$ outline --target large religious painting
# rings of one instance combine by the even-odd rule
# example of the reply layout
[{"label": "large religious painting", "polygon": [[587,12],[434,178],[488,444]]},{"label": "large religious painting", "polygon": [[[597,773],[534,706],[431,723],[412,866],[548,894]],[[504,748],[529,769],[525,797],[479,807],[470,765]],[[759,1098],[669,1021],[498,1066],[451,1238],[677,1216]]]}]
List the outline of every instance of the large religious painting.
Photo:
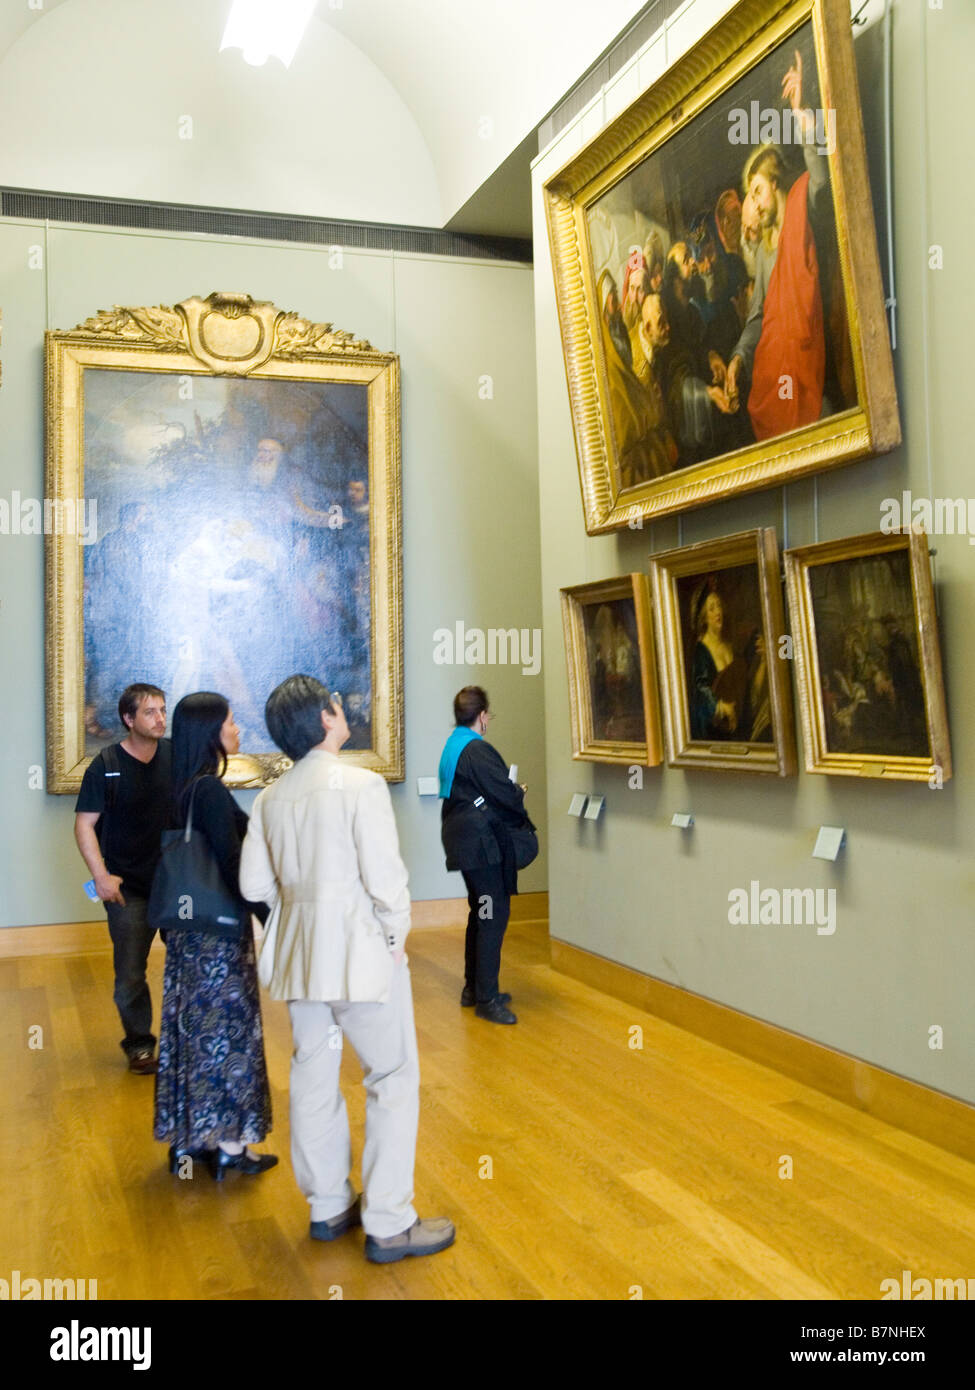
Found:
[{"label": "large religious painting", "polygon": [[48,497],[75,505],[87,528],[54,528],[47,541],[47,688],[49,791],[74,792],[92,755],[121,736],[116,704],[125,685],[142,680],[163,688],[170,709],[189,692],[211,689],[227,696],[240,728],[242,753],[231,760],[230,785],[263,785],[287,766],[264,726],[263,707],[273,687],[295,672],[316,676],[342,697],[351,735],[344,757],[400,781],[403,771],[399,411],[398,359],[327,325],[315,324],[239,294],[216,294],[167,309],[120,309],[100,314],[73,331],[48,333]]},{"label": "large religious painting", "polygon": [[918,532],[889,535],[878,533],[786,551],[785,562],[798,680],[807,772],[925,781],[938,788],[951,776],[951,760],[943,679],[927,537]]},{"label": "large religious painting", "polygon": [[637,573],[561,590],[570,697],[570,717],[573,757],[580,760],[653,766],[662,762],[662,744],[650,612],[648,576]]},{"label": "large religious painting", "polygon": [[774,530],[768,527],[651,556],[656,630],[663,683],[669,765],[790,775],[796,771],[790,683],[785,649],[778,548]]},{"label": "large religious painting", "polygon": [[[745,0],[547,183],[545,198],[586,528],[591,535],[796,478],[896,446],[900,432],[860,115],[848,0]],[[662,44],[650,49],[644,65],[663,64]]]}]

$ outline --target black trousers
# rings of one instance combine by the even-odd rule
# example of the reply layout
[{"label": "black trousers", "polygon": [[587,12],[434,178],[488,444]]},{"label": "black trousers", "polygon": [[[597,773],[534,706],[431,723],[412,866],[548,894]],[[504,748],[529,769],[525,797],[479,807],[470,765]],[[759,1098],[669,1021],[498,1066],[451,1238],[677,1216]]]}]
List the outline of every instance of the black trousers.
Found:
[{"label": "black trousers", "polygon": [[502,945],[510,911],[510,893],[506,887],[502,865],[497,865],[462,871],[468,891],[469,914],[465,942],[465,984],[473,989],[477,1003],[486,1003],[496,998],[499,992],[499,972]]}]

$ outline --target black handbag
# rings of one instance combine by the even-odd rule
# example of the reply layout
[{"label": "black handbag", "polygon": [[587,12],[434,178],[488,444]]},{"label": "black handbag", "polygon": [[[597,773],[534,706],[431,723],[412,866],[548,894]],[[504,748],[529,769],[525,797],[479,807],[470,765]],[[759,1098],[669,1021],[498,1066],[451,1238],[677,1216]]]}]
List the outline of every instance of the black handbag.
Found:
[{"label": "black handbag", "polygon": [[539,847],[536,829],[531,821],[526,816],[524,824],[518,827],[507,827],[514,850],[516,867],[519,871],[529,866],[538,855]]},{"label": "black handbag", "polygon": [[204,835],[198,831],[194,833],[192,823],[193,798],[200,779],[191,788],[185,828],[162,832],[161,856],[154,875],[147,907],[147,918],[150,926],[167,931],[189,930],[235,939],[242,934],[249,912],[242,898],[229,889]]}]

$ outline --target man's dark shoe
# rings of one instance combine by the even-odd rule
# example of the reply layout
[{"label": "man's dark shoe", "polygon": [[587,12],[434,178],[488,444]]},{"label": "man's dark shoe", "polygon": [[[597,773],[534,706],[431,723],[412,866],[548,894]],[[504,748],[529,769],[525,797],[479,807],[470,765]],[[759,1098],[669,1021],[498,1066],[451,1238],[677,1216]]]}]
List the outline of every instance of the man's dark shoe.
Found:
[{"label": "man's dark shoe", "polygon": [[152,1047],[142,1047],[133,1050],[128,1056],[129,1071],[139,1075],[149,1075],[157,1072],[157,1062]]},{"label": "man's dark shoe", "polygon": [[[476,1003],[476,997],[474,991],[471,987],[465,985],[461,997],[461,1007],[473,1007]],[[510,993],[502,992],[497,997],[502,1004],[509,1004],[512,997]]]},{"label": "man's dark shoe", "polygon": [[475,1011],[477,1016],[497,1024],[517,1024],[517,1017],[502,1001],[503,995],[499,997],[489,1002],[476,1004]]},{"label": "man's dark shoe", "polygon": [[310,1223],[310,1235],[312,1239],[322,1241],[333,1241],[350,1230],[361,1225],[360,1208],[360,1200],[358,1196],[352,1206],[345,1212],[331,1219]]},{"label": "man's dark shoe", "polygon": [[394,1237],[382,1238],[367,1235],[365,1245],[365,1256],[370,1262],[384,1264],[398,1261],[409,1256],[420,1256],[438,1253],[453,1244],[455,1237],[455,1229],[452,1222],[445,1218],[416,1220],[412,1227]]}]

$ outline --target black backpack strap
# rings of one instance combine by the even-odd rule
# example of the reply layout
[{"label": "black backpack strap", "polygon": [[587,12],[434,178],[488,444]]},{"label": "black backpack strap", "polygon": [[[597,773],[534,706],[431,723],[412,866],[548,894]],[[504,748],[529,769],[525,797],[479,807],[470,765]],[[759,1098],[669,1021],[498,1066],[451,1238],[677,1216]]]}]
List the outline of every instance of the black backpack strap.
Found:
[{"label": "black backpack strap", "polygon": [[117,744],[112,744],[101,751],[101,757],[104,769],[105,789],[105,813],[110,813],[115,803],[121,772]]}]

